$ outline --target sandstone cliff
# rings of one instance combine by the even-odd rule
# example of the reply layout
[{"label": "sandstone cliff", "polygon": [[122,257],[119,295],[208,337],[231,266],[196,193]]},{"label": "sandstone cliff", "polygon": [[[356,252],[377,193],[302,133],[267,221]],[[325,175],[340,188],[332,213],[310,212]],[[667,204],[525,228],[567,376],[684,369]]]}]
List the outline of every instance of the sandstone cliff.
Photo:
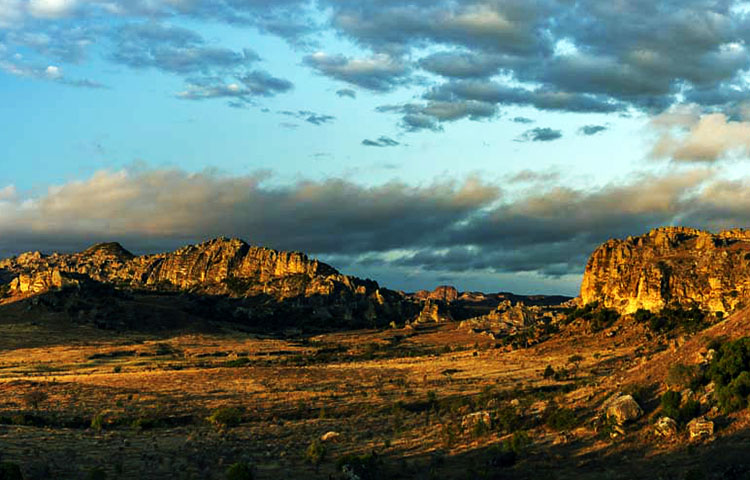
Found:
[{"label": "sandstone cliff", "polygon": [[13,278],[9,285],[10,295],[24,296],[72,287],[80,289],[83,281],[94,281],[134,291],[183,292],[200,295],[223,296],[240,301],[247,300],[238,310],[240,316],[253,318],[301,312],[310,317],[323,320],[333,318],[339,321],[357,320],[371,322],[378,318],[389,319],[412,307],[400,294],[379,287],[376,282],[343,275],[327,264],[311,259],[299,252],[285,252],[251,246],[238,239],[219,238],[196,245],[186,246],[173,252],[153,255],[135,256],[116,243],[98,244],[80,253],[43,255],[38,252],[25,253],[17,257],[0,261],[0,271]]},{"label": "sandstone cliff", "polygon": [[655,229],[645,235],[621,240],[609,240],[594,251],[587,264],[581,288],[581,302],[585,304],[597,301],[607,307],[616,309],[621,313],[631,313],[640,308],[657,311],[668,305],[679,305],[685,307],[696,305],[705,310],[729,312],[750,299],[750,231],[738,230],[723,231],[717,234],[685,227],[664,227]]}]

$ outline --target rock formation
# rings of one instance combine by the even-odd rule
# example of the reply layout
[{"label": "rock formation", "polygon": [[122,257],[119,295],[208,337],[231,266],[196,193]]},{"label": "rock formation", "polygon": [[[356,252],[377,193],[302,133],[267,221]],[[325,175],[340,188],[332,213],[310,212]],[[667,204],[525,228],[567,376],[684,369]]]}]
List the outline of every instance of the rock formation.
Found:
[{"label": "rock formation", "polygon": [[586,304],[596,301],[623,314],[632,313],[641,308],[657,312],[666,306],[680,306],[688,308],[694,305],[709,311],[730,312],[750,298],[750,231],[740,230],[723,231],[717,234],[686,227],[664,227],[652,230],[646,235],[619,240],[609,240],[594,251],[587,263],[581,289],[581,302]]},{"label": "rock formation", "polygon": [[[153,255],[135,256],[116,243],[98,244],[80,253],[43,255],[38,252],[22,254],[17,257],[0,261],[0,270],[14,277],[9,286],[10,295],[31,295],[78,285],[83,280],[90,280],[136,291],[176,292],[254,300],[253,308],[245,308],[241,316],[253,316],[269,309],[258,308],[258,302],[282,303],[291,308],[308,311],[311,317],[319,319],[335,318],[339,320],[351,320],[355,318],[372,322],[375,318],[396,316],[402,313],[412,314],[409,303],[399,293],[380,288],[376,282],[343,275],[327,264],[311,259],[299,252],[285,252],[251,246],[238,239],[219,238],[204,243],[183,247],[173,252]],[[400,312],[405,307],[409,312]]]}]

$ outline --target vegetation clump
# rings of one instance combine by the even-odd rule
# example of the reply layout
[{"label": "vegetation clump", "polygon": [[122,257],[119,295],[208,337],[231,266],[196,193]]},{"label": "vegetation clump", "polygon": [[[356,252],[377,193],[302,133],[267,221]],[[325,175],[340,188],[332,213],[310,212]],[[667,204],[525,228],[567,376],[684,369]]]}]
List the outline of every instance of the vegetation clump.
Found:
[{"label": "vegetation clump", "polygon": [[694,400],[689,400],[681,405],[681,393],[671,390],[664,393],[661,397],[660,402],[663,415],[667,416],[680,423],[686,423],[700,414],[700,404]]},{"label": "vegetation clump", "polygon": [[245,462],[236,462],[228,467],[225,473],[226,480],[253,480],[254,478],[252,467]]},{"label": "vegetation clump", "polygon": [[221,407],[214,410],[208,418],[208,421],[218,427],[234,427],[240,424],[242,416],[241,412],[238,408],[230,407]]},{"label": "vegetation clump", "polygon": [[658,314],[645,309],[638,309],[634,315],[635,322],[647,325],[650,330],[658,334],[665,334],[677,332],[688,334],[693,334],[707,327],[706,313],[696,306],[686,309],[679,306],[663,308]]},{"label": "vegetation clump", "polygon": [[750,337],[745,337],[735,341],[724,343],[719,349],[714,356],[708,370],[708,376],[716,385],[715,395],[720,409],[726,413],[743,409],[748,406],[748,396],[750,396]]},{"label": "vegetation clump", "polygon": [[570,323],[579,318],[589,322],[590,327],[593,332],[597,332],[605,329],[611,326],[618,320],[620,315],[616,310],[600,306],[599,302],[592,302],[587,305],[569,310],[564,323]]},{"label": "vegetation clump", "polygon": [[337,470],[349,475],[349,478],[358,478],[362,480],[376,480],[382,478],[380,474],[382,467],[382,461],[374,451],[370,453],[361,455],[349,454],[342,457],[337,460]]}]

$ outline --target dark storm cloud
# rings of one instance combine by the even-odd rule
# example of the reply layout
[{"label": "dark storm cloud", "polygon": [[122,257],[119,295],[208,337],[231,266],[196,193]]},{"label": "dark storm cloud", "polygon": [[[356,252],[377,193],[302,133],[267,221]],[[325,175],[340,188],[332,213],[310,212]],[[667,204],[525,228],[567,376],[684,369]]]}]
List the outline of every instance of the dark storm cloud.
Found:
[{"label": "dark storm cloud", "polygon": [[380,136],[377,140],[372,140],[368,139],[362,140],[361,144],[365,146],[378,147],[391,147],[400,145],[400,143],[386,136]]},{"label": "dark storm cloud", "polygon": [[557,140],[562,138],[562,131],[549,128],[535,128],[526,131],[518,137],[516,141],[523,142],[547,142]]},{"label": "dark storm cloud", "polygon": [[607,126],[599,125],[586,125],[578,128],[578,133],[582,135],[589,136],[595,135],[599,133],[607,130],[608,128]]}]

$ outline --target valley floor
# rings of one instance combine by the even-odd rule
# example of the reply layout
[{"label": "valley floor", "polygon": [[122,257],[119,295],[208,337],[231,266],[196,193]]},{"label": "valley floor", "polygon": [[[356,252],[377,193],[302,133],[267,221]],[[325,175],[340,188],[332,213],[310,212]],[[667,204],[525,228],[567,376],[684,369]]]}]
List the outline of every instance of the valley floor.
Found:
[{"label": "valley floor", "polygon": [[[712,443],[690,443],[682,436],[669,442],[653,438],[649,423],[654,420],[654,401],[643,405],[647,414],[615,439],[596,426],[600,405],[615,391],[658,383],[675,352],[645,341],[637,328],[623,328],[611,336],[570,331],[527,349],[509,350],[487,336],[457,330],[456,323],[401,329],[336,333],[293,339],[264,338],[227,329],[213,334],[112,334],[83,326],[62,325],[59,331],[33,324],[5,322],[0,339],[0,461],[18,463],[27,478],[94,478],[99,466],[108,479],[223,479],[229,464],[248,462],[259,479],[299,478],[312,479],[344,478],[340,467],[348,454],[367,467],[367,478],[463,479],[484,478],[707,478],[736,478],[750,462],[744,452],[750,443],[745,412],[728,420]],[[566,374],[556,379],[542,376],[547,365]],[[319,441],[329,431],[333,439]]]}]

